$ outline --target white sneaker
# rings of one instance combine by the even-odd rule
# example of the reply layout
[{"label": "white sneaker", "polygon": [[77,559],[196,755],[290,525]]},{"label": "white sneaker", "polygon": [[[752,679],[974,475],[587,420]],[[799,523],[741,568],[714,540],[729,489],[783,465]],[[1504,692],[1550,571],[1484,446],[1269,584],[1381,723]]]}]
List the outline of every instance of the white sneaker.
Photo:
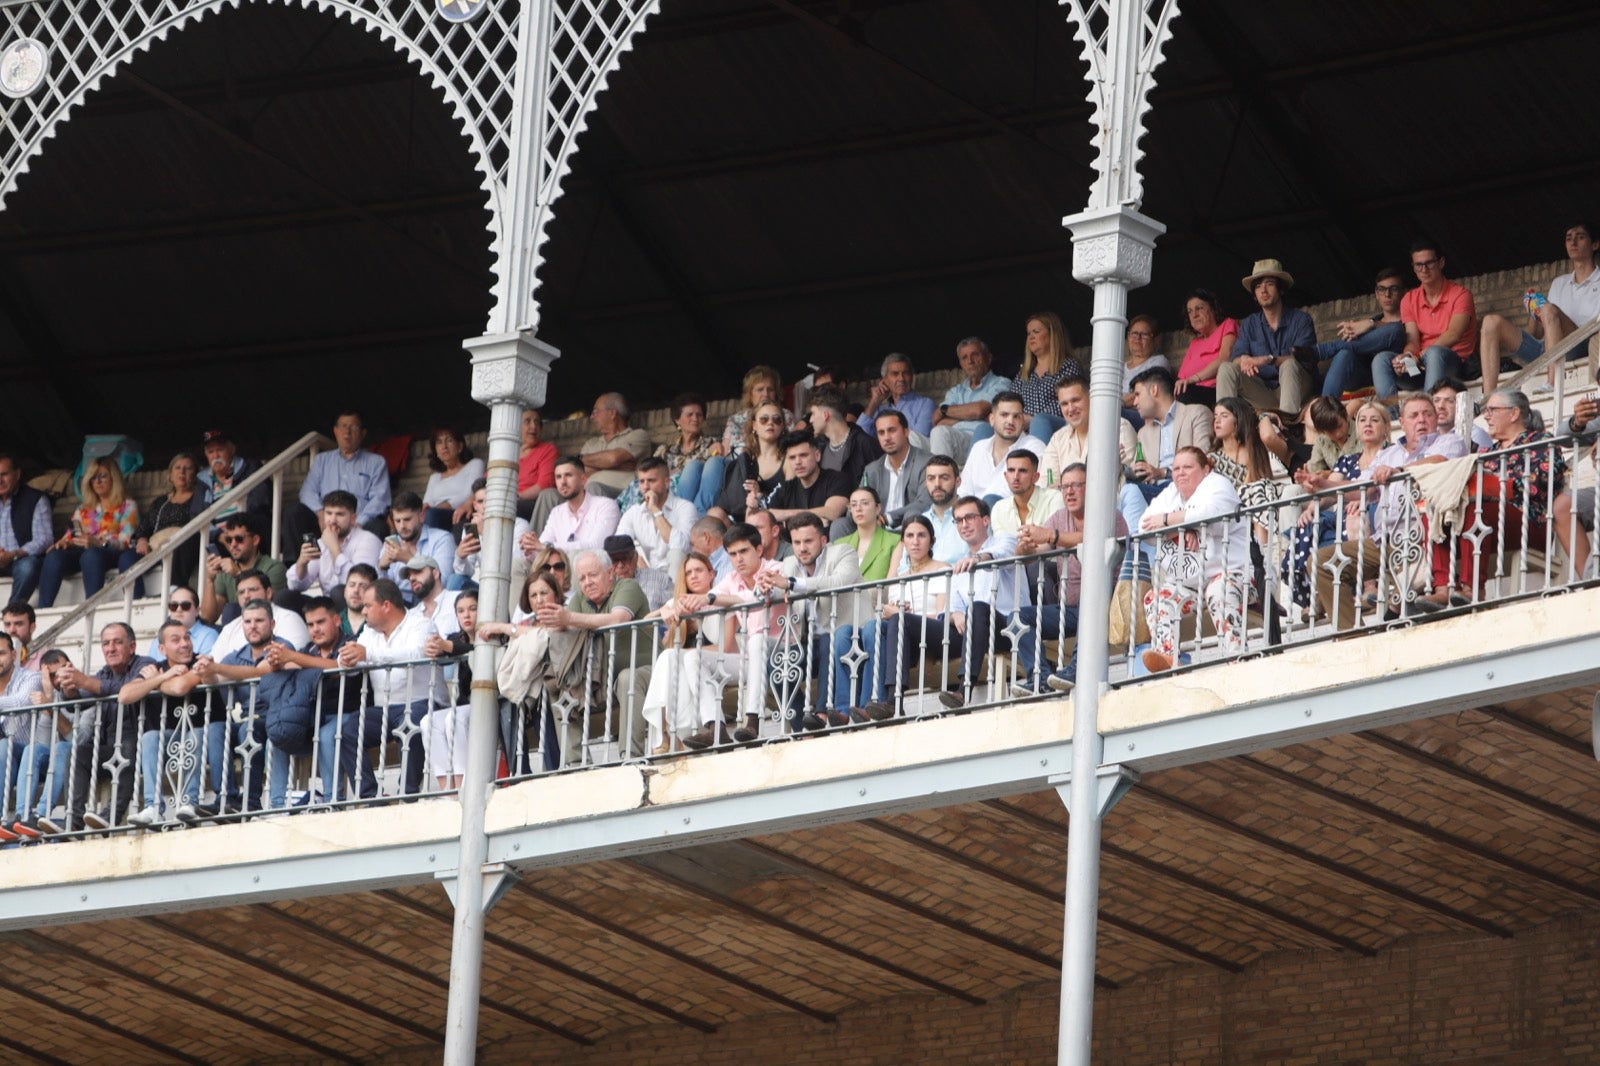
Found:
[{"label": "white sneaker", "polygon": [[185,803],[176,808],[174,814],[177,819],[182,822],[191,824],[198,821],[200,816],[195,804]]},{"label": "white sneaker", "polygon": [[156,805],[150,805],[128,816],[128,824],[140,828],[149,828],[160,822],[160,813]]},{"label": "white sneaker", "polygon": [[1049,688],[1054,691],[1064,693],[1070,693],[1075,688],[1075,681],[1059,674],[1052,674],[1046,679],[1046,683]]},{"label": "white sneaker", "polygon": [[1554,385],[1549,382],[1543,382],[1532,387],[1528,391],[1528,396],[1541,396],[1551,394],[1555,391]]}]

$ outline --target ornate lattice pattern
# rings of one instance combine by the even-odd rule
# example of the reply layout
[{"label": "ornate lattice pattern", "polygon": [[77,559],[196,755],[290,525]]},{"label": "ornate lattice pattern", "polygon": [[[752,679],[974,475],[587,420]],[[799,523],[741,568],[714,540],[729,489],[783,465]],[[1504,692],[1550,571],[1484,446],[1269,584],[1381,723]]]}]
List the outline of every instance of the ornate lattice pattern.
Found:
[{"label": "ornate lattice pattern", "polygon": [[1155,72],[1171,34],[1171,21],[1178,16],[1178,0],[1064,0],[1089,69],[1089,101],[1095,110],[1092,119],[1098,153],[1089,207],[1138,206],[1142,200],[1142,179],[1138,168],[1144,154],[1139,147]]}]

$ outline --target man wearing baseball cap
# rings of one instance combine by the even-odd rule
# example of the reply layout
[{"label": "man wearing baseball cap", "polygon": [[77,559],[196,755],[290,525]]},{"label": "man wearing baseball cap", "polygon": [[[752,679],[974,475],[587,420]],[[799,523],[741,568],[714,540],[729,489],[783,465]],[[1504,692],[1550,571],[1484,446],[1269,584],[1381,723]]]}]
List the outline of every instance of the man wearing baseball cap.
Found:
[{"label": "man wearing baseball cap", "polygon": [[[227,431],[213,427],[203,433],[202,442],[207,467],[197,474],[197,479],[202,487],[202,504],[207,507],[229,493],[250,474],[260,467],[260,462],[238,456],[235,443]],[[269,479],[251,491],[242,502],[235,500],[232,506],[218,514],[213,520],[213,526],[219,525],[224,517],[242,510],[265,517],[270,516],[271,498],[271,484]]]},{"label": "man wearing baseball cap", "polygon": [[444,589],[438,562],[428,555],[417,553],[403,567],[416,603],[407,612],[432,623],[441,638],[447,640],[461,628],[455,612],[455,603],[458,593]]},{"label": "man wearing baseball cap", "polygon": [[603,548],[612,563],[613,574],[617,579],[628,578],[636,580],[645,594],[651,610],[659,610],[674,594],[673,579],[663,571],[646,566],[641,566],[636,544],[631,536],[624,534],[608,536],[603,543]]},{"label": "man wearing baseball cap", "polygon": [[1274,408],[1298,414],[1305,402],[1318,392],[1317,374],[1295,359],[1295,348],[1315,349],[1315,330],[1311,316],[1301,309],[1286,307],[1282,296],[1295,282],[1278,259],[1257,260],[1250,274],[1241,279],[1245,289],[1253,295],[1259,310],[1242,320],[1231,360],[1217,370],[1216,398],[1242,397],[1259,410]]}]

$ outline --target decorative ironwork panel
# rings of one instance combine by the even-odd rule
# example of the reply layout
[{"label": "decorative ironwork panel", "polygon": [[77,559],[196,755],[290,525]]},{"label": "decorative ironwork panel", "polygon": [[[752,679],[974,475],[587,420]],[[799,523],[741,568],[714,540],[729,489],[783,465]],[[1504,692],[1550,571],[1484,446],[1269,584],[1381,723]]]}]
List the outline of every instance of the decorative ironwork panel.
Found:
[{"label": "decorative ironwork panel", "polygon": [[1149,106],[1148,97],[1178,10],[1178,0],[1064,0],[1089,69],[1089,101],[1094,110],[1091,121],[1098,153],[1089,207],[1138,206],[1142,201],[1142,178],[1138,168],[1144,154],[1139,147]]}]

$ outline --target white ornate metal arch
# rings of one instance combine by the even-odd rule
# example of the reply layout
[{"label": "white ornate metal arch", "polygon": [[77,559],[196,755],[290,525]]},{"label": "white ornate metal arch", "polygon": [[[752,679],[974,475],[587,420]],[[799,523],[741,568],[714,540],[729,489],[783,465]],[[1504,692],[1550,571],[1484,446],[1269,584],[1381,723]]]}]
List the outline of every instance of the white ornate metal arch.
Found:
[{"label": "white ornate metal arch", "polygon": [[467,138],[487,198],[496,277],[487,332],[537,329],[539,308],[535,296],[546,228],[589,114],[618,63],[660,0],[488,0],[484,14],[471,22],[452,22],[439,15],[436,0],[39,0],[0,7],[0,47],[22,36],[37,39],[50,50],[50,71],[43,85],[30,97],[0,103],[0,209],[32,162],[85,98],[134,55],[210,14],[248,2],[279,3],[327,12],[378,34],[419,67],[446,100]]}]

